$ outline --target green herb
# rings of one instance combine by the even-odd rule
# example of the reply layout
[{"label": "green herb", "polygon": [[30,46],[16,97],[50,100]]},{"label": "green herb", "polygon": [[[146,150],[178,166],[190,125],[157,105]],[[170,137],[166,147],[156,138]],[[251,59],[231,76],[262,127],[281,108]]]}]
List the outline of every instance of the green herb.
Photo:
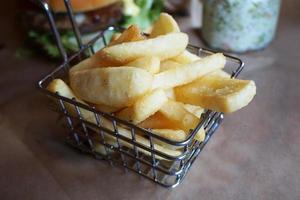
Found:
[{"label": "green herb", "polygon": [[140,7],[140,13],[136,16],[133,17],[129,16],[124,16],[124,19],[122,25],[124,27],[126,27],[132,24],[135,24],[139,26],[143,30],[149,27],[159,16],[162,10],[163,4],[163,0],[135,0],[136,5]]},{"label": "green herb", "polygon": [[[29,38],[34,41],[38,44],[45,50],[48,55],[54,58],[59,58],[60,56],[60,54],[55,41],[52,35],[52,33],[40,33],[36,31],[32,30],[28,33]],[[61,34],[61,39],[63,46],[67,52],[74,52],[78,50],[78,49],[75,43],[73,41],[72,43],[72,38],[74,38],[74,34],[71,32],[66,32]]]}]

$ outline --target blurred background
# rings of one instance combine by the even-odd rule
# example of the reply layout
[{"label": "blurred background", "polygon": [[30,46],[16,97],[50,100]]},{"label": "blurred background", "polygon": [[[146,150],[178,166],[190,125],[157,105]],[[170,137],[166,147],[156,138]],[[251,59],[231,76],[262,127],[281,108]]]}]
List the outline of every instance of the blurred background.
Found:
[{"label": "blurred background", "polygon": [[[79,5],[76,19],[87,41],[92,38],[94,33],[109,25],[117,24],[124,27],[132,23],[140,25],[146,32],[162,10],[173,15],[178,22],[182,31],[188,33],[191,44],[227,52],[241,58],[247,64],[240,78],[255,80],[257,87],[257,95],[251,104],[237,113],[226,116],[223,124],[194,165],[182,184],[174,190],[167,190],[158,187],[149,182],[130,175],[115,171],[93,159],[84,157],[63,144],[61,136],[64,129],[57,124],[57,115],[49,110],[46,99],[37,89],[38,80],[55,68],[61,60],[46,19],[39,6],[35,5],[36,1],[22,0],[4,1],[0,9],[0,70],[0,130],[2,134],[2,145],[0,145],[0,191],[3,199],[96,199],[101,197],[105,199],[197,199],[201,197],[208,199],[300,199],[300,123],[300,98],[299,79],[300,69],[298,61],[300,42],[300,0],[247,0],[243,1],[233,0],[209,0],[129,1],[111,1],[107,4],[82,10]],[[59,22],[63,42],[70,55],[77,50],[75,37],[68,31],[71,25],[65,22],[66,16],[59,3],[52,3],[56,18]]]}]

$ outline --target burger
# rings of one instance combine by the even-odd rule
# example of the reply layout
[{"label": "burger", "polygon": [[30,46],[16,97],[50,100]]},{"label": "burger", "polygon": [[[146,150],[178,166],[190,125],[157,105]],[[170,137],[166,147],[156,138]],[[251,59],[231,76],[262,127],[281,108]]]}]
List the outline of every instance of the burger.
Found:
[{"label": "burger", "polygon": [[[159,15],[163,6],[163,0],[69,0],[71,4],[74,14],[74,18],[78,26],[84,43],[91,40],[100,31],[105,29],[111,26],[126,27],[132,24],[135,24],[144,29],[148,28]],[[59,52],[57,47],[47,18],[43,10],[36,0],[21,0],[21,20],[26,30],[28,38],[32,42],[40,47],[51,57],[56,58],[60,56]],[[60,33],[62,42],[65,49],[69,54],[76,52],[78,48],[69,17],[63,0],[45,0],[51,9],[58,29]],[[97,43],[94,48],[97,49],[101,48],[102,44]]]}]

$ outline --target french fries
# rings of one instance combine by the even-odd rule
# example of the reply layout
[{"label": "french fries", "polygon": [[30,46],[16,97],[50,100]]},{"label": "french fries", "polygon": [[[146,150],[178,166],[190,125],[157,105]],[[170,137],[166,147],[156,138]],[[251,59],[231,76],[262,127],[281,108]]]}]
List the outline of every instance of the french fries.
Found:
[{"label": "french fries", "polygon": [[122,33],[117,32],[113,34],[110,41],[109,45],[111,45],[111,43],[117,40],[122,34]]},{"label": "french fries", "polygon": [[185,140],[186,139],[186,135],[184,131],[182,130],[165,129],[154,129],[151,131],[155,134],[160,136],[171,140],[174,141],[180,142]]},{"label": "french fries", "polygon": [[150,38],[154,38],[158,36],[167,34],[169,33],[180,32],[180,31],[179,27],[177,23],[174,19],[173,17],[166,13],[162,13],[156,22],[154,23],[152,31],[149,36]]},{"label": "french fries", "polygon": [[131,66],[139,68],[144,69],[149,72],[149,73],[154,74],[158,73],[160,70],[160,59],[157,57],[150,56],[148,57],[142,57],[135,60],[125,65],[130,66]]},{"label": "french fries", "polygon": [[[170,15],[163,13],[153,26],[149,36],[145,36],[137,26],[133,25],[120,34],[116,34],[108,46],[102,49],[89,58],[79,63],[70,69],[69,73],[70,87],[60,79],[55,79],[48,85],[47,89],[52,92],[57,92],[62,96],[69,98],[74,98],[79,102],[85,105],[90,105],[103,112],[110,113],[119,118],[130,122],[142,128],[151,129],[152,133],[176,142],[181,142],[187,139],[200,122],[204,109],[208,109],[226,113],[233,112],[246,106],[255,96],[256,90],[254,81],[230,79],[230,75],[223,70],[226,60],[222,52],[201,58],[187,50],[188,39],[187,35],[181,32],[177,23]],[[104,139],[106,143],[117,148],[119,144],[128,148],[134,148],[131,143],[121,138],[124,137],[128,140],[133,140],[131,130],[118,120],[115,127],[106,117],[101,117],[101,125],[104,131],[112,133],[117,132],[121,137],[117,142],[116,137],[106,133]],[[158,139],[153,136],[154,149],[172,156],[180,156],[184,150],[179,146],[171,145]],[[97,125],[94,113],[82,108],[78,107],[82,119],[88,121],[88,127],[98,132],[98,128],[89,123]],[[135,141],[141,145],[151,148],[149,138],[146,133],[137,129],[135,133]],[[206,134],[203,126],[192,139],[204,142]],[[77,111],[72,104],[65,102],[64,104],[69,114],[78,117]],[[94,151],[105,154],[106,150],[102,144],[95,143]],[[150,152],[136,146],[138,151],[150,156]],[[162,158],[156,155],[158,159]],[[111,148],[109,152],[113,152]]]},{"label": "french fries", "polygon": [[103,112],[112,113],[116,112],[120,110],[120,108],[118,108],[106,105],[101,105],[97,104],[99,105],[92,105],[96,108],[95,109]]},{"label": "french fries", "polygon": [[200,119],[202,114],[204,113],[204,109],[202,107],[190,104],[183,104],[183,107],[189,112],[193,114]]},{"label": "french fries", "polygon": [[[56,92],[61,96],[71,99],[73,99],[73,97],[76,101],[85,105],[88,105],[76,96],[75,95],[71,88],[62,80],[60,79],[54,79],[52,82],[51,81],[47,87],[47,90],[51,92],[56,93]],[[93,123],[96,123],[96,121],[93,113],[85,109],[78,108],[83,118]],[[64,103],[66,109],[71,115],[76,116],[78,115],[76,109],[74,105],[70,105],[72,104],[66,102],[65,105]]]},{"label": "french fries", "polygon": [[134,25],[132,25],[128,27],[124,32],[109,43],[109,46],[111,46],[127,42],[131,42],[145,40],[145,36],[142,33],[138,26]]},{"label": "french fries", "polygon": [[176,100],[176,98],[175,93],[173,88],[168,88],[170,89],[166,89],[164,90],[168,98],[172,100]]},{"label": "french fries", "polygon": [[86,59],[74,66],[69,70],[69,74],[70,74],[76,71],[85,70],[95,68],[99,66],[100,66],[100,62],[96,59],[95,60],[95,56],[93,56],[91,57]]},{"label": "french fries", "polygon": [[[166,148],[156,143],[154,143],[154,147],[157,151],[162,152],[168,155],[173,156],[178,156],[182,154],[182,151],[178,150],[170,149],[171,148]],[[150,143],[150,141],[142,136],[136,134],[135,137],[136,142],[140,144],[149,148],[151,148]],[[132,140],[131,132],[128,130],[120,126],[118,126],[118,133],[123,136],[131,140]],[[112,131],[114,131],[114,129],[111,123],[108,121],[104,119],[102,123],[104,127]],[[123,145],[129,148],[133,148],[133,145],[125,141],[126,140],[118,139],[122,146]],[[150,156],[151,154],[150,152],[138,147],[137,146],[137,150],[146,154]],[[108,138],[113,139],[114,139],[114,137],[107,135]],[[157,156],[157,158],[162,159],[164,158]]]},{"label": "french fries", "polygon": [[96,55],[110,63],[116,64],[123,65],[141,57],[151,56],[155,56],[160,58],[160,60],[164,60],[178,55],[184,51],[187,46],[188,42],[188,36],[183,33],[168,33],[170,34],[160,36],[150,39],[139,41],[131,42],[120,44],[115,45],[104,48],[94,55]]},{"label": "french fries", "polygon": [[[62,96],[70,99],[75,98],[79,102],[88,105],[75,95],[69,86],[65,82],[60,79],[55,79],[51,82],[50,82],[47,88],[50,91],[54,93],[58,92]],[[179,156],[182,152],[178,150],[169,149],[162,146],[158,144],[154,144],[155,149],[158,151],[163,152],[168,155],[173,156]],[[94,124],[97,124],[95,117],[93,113],[85,109],[79,108],[81,113],[81,117],[85,120]],[[137,134],[136,134],[135,138],[136,142],[150,148],[150,144],[149,140]],[[114,131],[114,128],[111,122],[104,118],[101,118],[101,126],[111,131]],[[123,136],[131,140],[132,138],[130,131],[122,127],[118,126],[118,133]],[[77,116],[77,114],[74,106],[68,103],[65,104],[65,105],[68,112],[73,116]],[[115,144],[115,138],[109,135],[110,134],[105,134],[106,141],[111,145]],[[93,149],[100,153],[104,154],[104,149],[103,145],[99,144]],[[126,140],[119,139],[119,142],[123,145],[129,148],[133,148],[131,144],[125,141]],[[146,154],[146,155],[150,155],[150,152],[145,150],[141,148],[136,148],[140,151]],[[99,130],[92,126],[88,126],[92,129],[98,132]],[[158,157],[159,159],[163,159],[162,157]]]},{"label": "french fries", "polygon": [[189,64],[196,61],[201,59],[200,57],[192,53],[187,50],[185,50],[185,51],[177,56],[174,57],[170,60],[174,60],[172,61],[182,64]]},{"label": "french fries", "polygon": [[137,100],[132,106],[124,109],[118,113],[117,114],[118,117],[125,120],[130,121],[131,121],[135,124],[139,123],[143,121],[147,118],[152,115],[159,110],[164,103],[168,100],[167,97],[162,89],[158,89],[153,91],[138,99]]},{"label": "french fries", "polygon": [[256,91],[256,87],[254,81],[231,79],[226,79],[218,77],[210,76],[206,76],[208,77],[201,78],[189,84],[181,86],[175,88],[176,99],[182,102],[201,106],[201,107],[221,112],[228,113],[233,112],[240,109],[249,104],[255,95]]},{"label": "french fries", "polygon": [[193,81],[202,76],[215,70],[224,68],[226,60],[223,54],[219,53],[212,55],[196,61],[190,64],[172,69],[159,73],[154,76],[154,79],[152,89],[161,88],[167,89],[170,88],[186,84]]},{"label": "french fries", "polygon": [[[162,129],[153,129],[152,132],[156,135],[158,135],[164,138],[166,138],[172,141],[179,142],[181,142],[185,140],[186,139],[186,135],[184,131],[182,130],[163,129]],[[177,146],[171,145],[167,143],[162,141],[155,138],[153,138],[154,143],[156,143],[168,149],[177,150],[182,149],[182,146]]]},{"label": "french fries", "polygon": [[207,76],[214,76],[222,78],[229,78],[232,76],[226,72],[222,70],[217,70],[215,71],[214,71],[208,74]]},{"label": "french fries", "polygon": [[[169,101],[164,104],[159,111],[161,113],[170,121],[173,123],[171,124],[176,124],[176,128],[180,129],[185,131],[187,135],[189,134],[190,130],[191,130],[196,127],[199,122],[199,118],[198,118],[193,114],[187,111],[182,104],[174,101],[169,100]],[[203,134],[205,134],[205,132],[203,128],[198,131],[198,132],[195,136],[196,141],[197,140],[202,141],[203,137]]]},{"label": "french fries", "polygon": [[[154,24],[152,30],[152,31],[149,37],[152,38],[154,38],[161,35],[167,35],[165,34],[180,32],[180,29],[177,23],[172,16],[166,13],[161,13],[160,17],[158,19]],[[188,64],[197,60],[201,58],[194,54],[193,54],[186,50],[179,54],[179,55],[172,58],[172,60],[178,63],[184,64]]]},{"label": "french fries", "polygon": [[151,88],[153,78],[151,74],[146,71],[145,70],[133,67],[119,67],[97,68],[93,69],[76,71],[70,74],[70,83],[71,87],[77,96],[82,99],[88,102],[95,104],[106,105],[111,106],[117,108],[121,108],[133,105],[136,99],[147,93]]},{"label": "french fries", "polygon": [[[99,51],[99,52],[87,59],[81,62],[75,66],[70,69],[70,72],[81,70],[94,68],[101,67],[108,67],[117,66],[116,62],[111,61],[105,57],[106,56],[100,52],[102,51]],[[117,34],[114,34],[112,39],[108,46],[111,46],[127,42],[131,42],[145,40],[145,36],[143,35],[141,31],[136,25],[132,25],[121,34],[115,33]]]},{"label": "french fries", "polygon": [[158,72],[163,72],[169,70],[174,69],[181,66],[181,64],[172,60],[164,60],[166,61],[162,61],[160,67],[160,71]]},{"label": "french fries", "polygon": [[145,120],[138,124],[138,126],[149,129],[179,129],[177,124],[175,123],[177,122],[172,121],[166,117],[160,112],[156,112],[156,113],[149,117]]}]

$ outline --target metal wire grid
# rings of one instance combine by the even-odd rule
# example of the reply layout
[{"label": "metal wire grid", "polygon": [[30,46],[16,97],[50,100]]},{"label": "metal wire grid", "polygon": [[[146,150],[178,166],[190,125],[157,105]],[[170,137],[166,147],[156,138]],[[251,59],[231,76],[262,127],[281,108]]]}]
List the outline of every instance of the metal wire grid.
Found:
[{"label": "metal wire grid", "polygon": [[[107,32],[116,30],[116,27],[110,27],[105,30],[100,32],[93,40],[86,44],[82,43],[80,32],[75,22],[72,8],[68,0],[64,0],[77,43],[80,50],[69,58],[62,45],[59,33],[55,24],[55,21],[47,3],[43,0],[39,0],[40,4],[44,10],[47,16],[59,50],[63,59],[63,63],[50,73],[40,80],[38,86],[42,91],[57,101],[58,106],[54,109],[65,118],[69,133],[67,140],[69,144],[83,152],[93,155],[95,158],[107,160],[110,165],[118,165],[135,172],[165,187],[175,187],[182,181],[192,164],[221,123],[224,117],[222,113],[208,110],[202,115],[198,125],[194,129],[190,131],[189,137],[183,141],[177,142],[166,139],[157,135],[150,130],[143,129],[131,123],[117,118],[111,114],[102,112],[97,110],[93,107],[82,104],[74,99],[70,99],[59,95],[59,93],[52,93],[47,90],[46,87],[50,81],[57,78],[61,78],[67,81],[68,71],[72,63],[76,61],[81,60],[88,55],[94,55],[93,44],[101,39],[106,46],[107,42],[105,36]],[[244,67],[244,63],[239,59],[225,54],[227,61],[226,68],[232,68],[232,78],[237,77]],[[215,52],[189,45],[188,50],[200,56],[205,56]],[[206,134],[204,141],[200,143],[193,138],[201,127],[204,127]],[[158,141],[162,146],[180,151],[180,154],[176,155],[169,154],[158,149]],[[89,113],[92,118],[87,119],[85,113]]]}]

